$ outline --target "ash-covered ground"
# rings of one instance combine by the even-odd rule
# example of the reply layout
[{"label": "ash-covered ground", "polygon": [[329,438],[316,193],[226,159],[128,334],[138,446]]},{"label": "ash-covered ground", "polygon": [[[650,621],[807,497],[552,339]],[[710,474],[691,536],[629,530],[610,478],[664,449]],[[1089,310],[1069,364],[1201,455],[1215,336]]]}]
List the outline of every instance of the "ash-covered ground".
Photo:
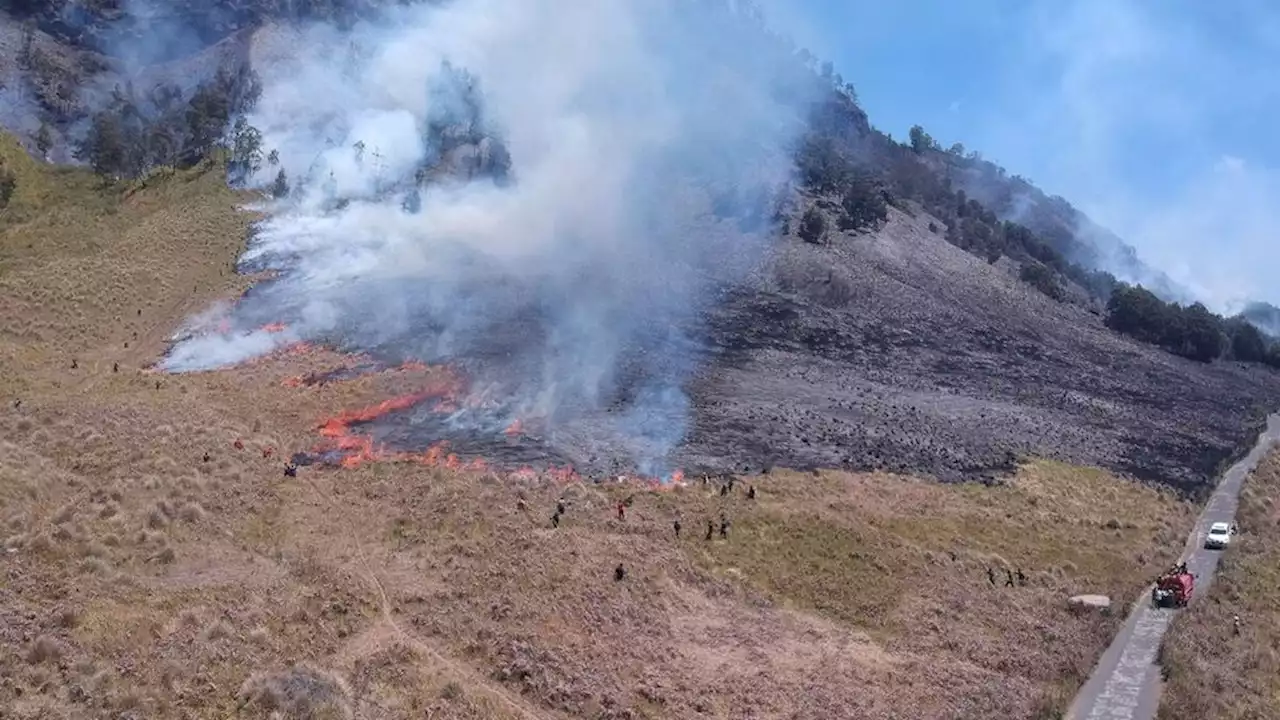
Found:
[{"label": "ash-covered ground", "polygon": [[990,265],[946,243],[924,215],[914,218],[894,211],[890,225],[874,235],[836,237],[828,248],[789,239],[779,248],[764,281],[729,295],[714,317],[711,337],[722,352],[719,361],[702,373],[692,389],[696,407],[694,429],[681,450],[682,462],[748,468],[767,466],[873,468],[930,474],[942,480],[981,479],[1008,467],[1016,456],[1034,455],[1102,466],[1191,491],[1206,484],[1224,458],[1251,440],[1249,427],[1260,411],[1280,406],[1280,374],[1263,367],[1232,363],[1198,364],[1122,338],[1105,328],[1101,318],[1079,308],[1054,302],[1021,282],[1001,264]]}]

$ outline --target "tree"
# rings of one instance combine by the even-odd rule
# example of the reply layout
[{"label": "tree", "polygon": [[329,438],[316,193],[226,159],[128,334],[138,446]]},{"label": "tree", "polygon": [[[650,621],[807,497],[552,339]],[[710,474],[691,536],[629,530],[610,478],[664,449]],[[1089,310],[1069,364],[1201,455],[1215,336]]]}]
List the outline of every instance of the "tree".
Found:
[{"label": "tree", "polygon": [[826,233],[827,225],[824,214],[815,207],[810,206],[803,215],[798,230],[799,237],[806,242],[820,245]]},{"label": "tree", "polygon": [[1267,344],[1261,332],[1253,325],[1247,321],[1240,318],[1235,318],[1227,325],[1227,331],[1231,339],[1231,354],[1234,359],[1244,362],[1261,362],[1265,360],[1268,350]]},{"label": "tree", "polygon": [[97,112],[93,117],[88,132],[75,151],[75,157],[89,163],[94,172],[105,177],[117,177],[122,174],[126,166],[126,152],[124,134],[120,118],[114,113],[108,110]]},{"label": "tree", "polygon": [[35,136],[35,145],[42,158],[47,160],[49,151],[53,144],[53,139],[48,123],[42,122]]},{"label": "tree", "polygon": [[885,193],[875,182],[868,177],[863,176],[853,179],[845,190],[841,199],[841,207],[844,212],[840,224],[842,230],[856,230],[875,229],[888,219],[888,211]]},{"label": "tree", "polygon": [[1212,313],[1203,304],[1195,303],[1183,311],[1183,338],[1184,346],[1179,354],[1201,362],[1209,362],[1221,356],[1226,341],[1221,330],[1221,319]]},{"label": "tree", "polygon": [[909,142],[912,149],[916,154],[921,154],[928,150],[937,150],[939,146],[935,140],[919,125],[913,125],[909,131]]},{"label": "tree", "polygon": [[279,199],[286,197],[290,190],[286,172],[284,168],[280,168],[275,178],[270,187],[271,194],[274,198]]},{"label": "tree", "polygon": [[231,158],[228,163],[228,172],[233,182],[243,182],[261,168],[262,158],[261,146],[262,138],[260,131],[252,126],[241,116],[236,121],[233,129]]},{"label": "tree", "polygon": [[278,150],[274,149],[269,152],[266,159],[269,166],[274,167],[279,166],[279,155]]}]

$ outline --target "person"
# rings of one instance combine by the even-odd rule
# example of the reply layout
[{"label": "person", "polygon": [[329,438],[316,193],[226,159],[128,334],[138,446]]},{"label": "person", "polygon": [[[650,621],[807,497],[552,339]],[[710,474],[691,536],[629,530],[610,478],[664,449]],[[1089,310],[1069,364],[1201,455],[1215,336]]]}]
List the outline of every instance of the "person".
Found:
[{"label": "person", "polygon": [[161,381],[156,379],[155,384],[155,390],[160,390],[161,386]]},{"label": "person", "polygon": [[750,500],[754,500],[756,497],[756,490],[754,485],[750,485],[748,489],[747,498]]},{"label": "person", "polygon": [[284,470],[284,475],[288,477],[297,477],[297,465],[293,463],[287,463]]},{"label": "person", "polygon": [[712,540],[715,528],[714,523],[711,519],[707,519],[707,527],[705,539],[708,541]]},{"label": "person", "polygon": [[722,496],[727,496],[730,488],[729,484],[725,483],[721,485],[719,494]]},{"label": "person", "polygon": [[206,451],[203,455],[203,462],[208,463],[211,459],[211,455]]},{"label": "person", "polygon": [[625,519],[625,504],[622,502],[618,502],[616,507],[617,517],[620,521]]},{"label": "person", "polygon": [[560,520],[560,514],[561,513],[557,512],[552,515],[551,521],[553,528],[558,528]]},{"label": "person", "polygon": [[1233,614],[1233,628],[1234,634],[1238,636],[1240,634],[1241,626],[1241,620],[1238,614]]},{"label": "person", "polygon": [[1005,587],[1011,587],[1015,585],[1015,583],[1012,571],[1006,568],[1007,581],[1006,579]]},{"label": "person", "polygon": [[719,534],[722,539],[727,539],[727,535],[729,527],[729,522],[726,516],[722,514],[719,529]]},{"label": "person", "polygon": [[994,588],[996,585],[996,579],[994,569],[988,566],[987,571],[989,582]]},{"label": "person", "polygon": [[564,515],[566,508],[563,499],[557,501],[556,510],[556,515]]},{"label": "person", "polygon": [[78,369],[78,362],[74,357],[71,363],[71,369]]},{"label": "person", "polygon": [[113,362],[113,373],[118,373],[119,369],[119,367],[118,362]]},{"label": "person", "polygon": [[243,442],[239,437],[233,442],[233,447],[238,450],[243,450],[244,446]]},{"label": "person", "polygon": [[1018,568],[1016,572],[1016,576],[1019,586],[1025,587],[1027,579],[1021,568]]},{"label": "person", "polygon": [[615,581],[622,581],[625,577],[626,571],[623,565],[620,562],[616,567],[614,573]]},{"label": "person", "polygon": [[675,519],[673,522],[673,526],[674,534],[677,539],[680,537],[681,527],[681,523],[679,519]]}]

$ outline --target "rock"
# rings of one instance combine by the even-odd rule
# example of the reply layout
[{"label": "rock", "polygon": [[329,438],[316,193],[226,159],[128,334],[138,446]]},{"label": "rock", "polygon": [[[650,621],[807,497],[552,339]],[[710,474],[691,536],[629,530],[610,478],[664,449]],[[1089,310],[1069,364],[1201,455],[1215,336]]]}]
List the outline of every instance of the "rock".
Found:
[{"label": "rock", "polygon": [[1109,597],[1104,595],[1086,594],[1072,596],[1068,601],[1071,606],[1089,609],[1094,609],[1105,610],[1110,608],[1111,602]]}]

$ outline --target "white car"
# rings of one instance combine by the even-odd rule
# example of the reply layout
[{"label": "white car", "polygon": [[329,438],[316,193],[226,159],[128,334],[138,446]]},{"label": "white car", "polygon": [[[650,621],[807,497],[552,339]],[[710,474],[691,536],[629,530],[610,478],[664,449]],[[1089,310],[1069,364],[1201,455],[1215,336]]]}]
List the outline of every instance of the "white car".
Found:
[{"label": "white car", "polygon": [[1225,522],[1215,522],[1210,526],[1203,546],[1208,549],[1225,549],[1229,544],[1233,529],[1232,526]]}]

